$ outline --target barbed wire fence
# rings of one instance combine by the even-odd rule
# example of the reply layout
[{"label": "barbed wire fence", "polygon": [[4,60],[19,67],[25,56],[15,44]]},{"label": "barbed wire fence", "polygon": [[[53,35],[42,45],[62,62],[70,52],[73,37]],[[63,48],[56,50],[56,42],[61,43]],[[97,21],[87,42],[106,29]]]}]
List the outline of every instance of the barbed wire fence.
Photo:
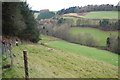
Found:
[{"label": "barbed wire fence", "polygon": [[[20,63],[21,57],[22,55],[19,54],[23,54],[22,50],[18,51],[13,50],[13,46],[14,47],[19,45],[14,43],[16,42],[13,43],[12,41],[3,40],[2,43],[2,59],[4,63],[3,62],[2,67],[0,67],[1,70],[2,68],[2,71],[4,72],[2,72],[4,75],[5,70],[3,70],[4,69],[8,69],[8,68],[12,69],[14,67],[14,63],[19,64],[18,66],[20,67],[24,67],[23,68],[25,71],[25,73],[28,73],[28,64],[27,66],[28,63],[25,63],[26,62],[27,62],[27,61],[26,57],[28,56],[26,55],[27,53],[25,54],[26,56],[25,56],[24,57],[24,64],[23,66],[21,61]],[[19,73],[20,69],[16,67],[15,69],[16,69]],[[26,77],[27,80],[28,80],[28,77],[30,76],[26,76],[27,75],[29,74],[25,74]],[[25,70],[24,68],[25,66]],[[26,70],[27,68],[27,72]],[[23,75],[22,73],[21,75]]]},{"label": "barbed wire fence", "polygon": [[9,67],[13,66],[13,56],[12,47],[12,43],[7,43],[6,41],[2,41],[2,58],[5,62],[6,61],[10,58],[11,58],[11,63],[8,67],[8,65],[2,67],[3,69],[6,68],[11,68]]},{"label": "barbed wire fence", "polygon": [[[24,53],[23,49],[18,48],[21,50],[16,50],[15,48],[15,50],[12,48],[16,46],[15,41],[14,43],[10,42],[2,42],[2,55],[5,57],[3,58],[5,62],[6,61],[7,61],[11,64],[2,66],[1,70],[2,69],[11,68],[12,70],[12,67],[16,66],[15,69],[17,72],[21,72],[20,66],[23,70],[24,72],[25,70],[25,78],[28,80],[29,78],[29,71],[28,73],[29,70],[28,65],[33,65],[32,63],[28,62],[26,64],[27,58],[26,60],[27,55],[27,51],[24,55]],[[43,73],[41,72],[46,72],[48,74],[50,75],[48,76],[57,77],[56,75],[51,72],[50,72],[41,66],[37,64],[34,64],[35,69],[36,68],[38,68],[39,66],[41,75]],[[22,73],[18,73],[22,76],[24,76],[24,74]],[[24,60],[24,64],[23,61],[20,60]],[[15,64],[17,65],[14,65]]]}]

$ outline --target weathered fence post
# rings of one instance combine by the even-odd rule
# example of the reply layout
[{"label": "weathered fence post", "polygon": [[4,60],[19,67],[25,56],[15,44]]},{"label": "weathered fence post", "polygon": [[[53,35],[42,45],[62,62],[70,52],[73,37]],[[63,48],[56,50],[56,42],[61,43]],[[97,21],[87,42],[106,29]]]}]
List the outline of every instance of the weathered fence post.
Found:
[{"label": "weathered fence post", "polygon": [[28,67],[28,63],[27,59],[28,61],[27,55],[27,51],[24,50],[23,52],[24,58],[24,62],[25,72],[25,76],[26,80],[29,80]]},{"label": "weathered fence post", "polygon": [[11,67],[13,67],[13,56],[12,47],[12,43],[10,43],[9,46],[10,53],[11,63]]},{"label": "weathered fence post", "polygon": [[2,41],[2,54],[6,53],[5,52],[5,41]]},{"label": "weathered fence post", "polygon": [[8,54],[7,50],[9,45],[6,43],[5,48],[6,56],[6,60],[8,58]]}]

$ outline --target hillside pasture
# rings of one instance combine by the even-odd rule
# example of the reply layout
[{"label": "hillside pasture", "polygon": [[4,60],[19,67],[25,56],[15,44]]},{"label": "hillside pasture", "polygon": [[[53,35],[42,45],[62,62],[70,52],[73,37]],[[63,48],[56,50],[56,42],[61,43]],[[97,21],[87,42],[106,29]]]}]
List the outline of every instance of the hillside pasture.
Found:
[{"label": "hillside pasture", "polygon": [[81,17],[89,19],[118,19],[118,12],[116,11],[97,11],[93,12],[90,12],[85,15],[86,16],[81,16]]},{"label": "hillside pasture", "polygon": [[69,52],[77,54],[81,56],[83,56],[94,59],[108,63],[114,65],[118,66],[118,55],[114,53],[108,51],[102,50],[101,50],[94,48],[83,46],[76,44],[71,43],[64,41],[52,41],[54,42],[49,42],[47,45],[51,46],[50,47],[59,49],[65,51],[65,52]]},{"label": "hillside pasture", "polygon": [[74,16],[78,17],[80,16],[76,13],[69,13],[67,14],[62,15],[65,16]]},{"label": "hillside pasture", "polygon": [[118,17],[118,12],[116,11],[96,11],[94,12],[80,13],[70,13],[62,15],[62,16],[64,19],[73,20],[71,23],[72,23],[72,26],[94,26],[99,27],[100,25],[100,20],[105,19],[109,19],[109,24],[115,24],[118,20],[117,21]]},{"label": "hillside pasture", "polygon": [[68,20],[68,24],[69,22],[72,26],[76,26],[76,23],[79,18],[71,17],[63,17],[64,19]]},{"label": "hillside pasture", "polygon": [[[3,78],[24,78],[25,75],[24,74],[23,56],[22,52],[23,50],[27,50],[28,52],[28,69],[30,78],[118,78],[118,73],[117,62],[117,55],[113,53],[106,51],[100,50],[93,48],[86,47],[71,43],[60,40],[53,37],[47,36],[43,36],[42,34],[42,41],[39,42],[46,43],[47,43],[46,46],[39,45],[33,44],[25,44],[18,46],[14,47],[13,50],[16,57],[14,57],[14,67],[11,69],[7,69],[3,76]],[[3,64],[8,64],[11,62],[7,61],[3,61]],[[97,58],[99,59],[95,59],[95,57]],[[92,56],[95,55],[94,57]],[[54,48],[51,48],[52,47]]]},{"label": "hillside pasture", "polygon": [[80,13],[72,13],[64,14],[64,16],[69,16],[78,17],[79,18],[80,17],[88,19],[118,19],[118,16],[119,12],[117,11],[96,11],[92,12]]},{"label": "hillside pasture", "polygon": [[40,13],[34,13],[35,20],[37,18]]},{"label": "hillside pasture", "polygon": [[[71,36],[73,37],[77,35],[81,34],[85,35],[83,34],[87,34],[93,37],[95,41],[96,39],[97,43],[98,41],[97,46],[106,46],[106,41],[109,36],[112,35],[117,37],[118,35],[118,31],[105,31],[93,28],[77,27],[73,27],[75,28],[71,28],[69,32],[70,32]],[[85,38],[85,36],[84,36],[80,38]]]}]

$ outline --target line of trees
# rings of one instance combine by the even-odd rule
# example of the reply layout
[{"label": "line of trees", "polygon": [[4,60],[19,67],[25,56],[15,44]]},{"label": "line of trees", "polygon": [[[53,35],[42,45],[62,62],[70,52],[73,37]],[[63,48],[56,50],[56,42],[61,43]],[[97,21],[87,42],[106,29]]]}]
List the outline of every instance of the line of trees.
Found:
[{"label": "line of trees", "polygon": [[119,26],[118,28],[119,24],[119,21],[117,20],[104,19],[98,20],[86,19],[80,18],[76,21],[76,25],[74,26],[87,27],[85,26],[89,27],[93,27],[100,28],[106,30],[119,30]]},{"label": "line of trees", "polygon": [[3,35],[16,36],[17,36],[22,39],[27,40],[29,40],[33,42],[37,42],[39,39],[39,30],[37,28],[37,23],[34,18],[33,14],[29,7],[29,5],[25,2],[3,2],[2,5],[2,31]]},{"label": "line of trees", "polygon": [[51,24],[53,23],[42,24],[44,25],[40,26],[40,29],[42,34],[56,37],[60,38],[64,40],[66,40],[70,42],[81,44],[83,44],[89,46],[96,46],[100,43],[98,41],[93,38],[93,36],[87,33],[80,34],[76,35],[74,35],[69,32],[71,28],[70,25],[71,24],[68,24],[64,22],[65,23],[58,24],[60,23],[54,24],[56,23]]},{"label": "line of trees", "polygon": [[118,36],[113,35],[113,34],[108,37],[106,42],[107,46],[108,51],[109,50],[117,53],[120,54],[120,42],[119,44],[120,40],[120,36],[118,31]]},{"label": "line of trees", "polygon": [[[95,38],[91,35],[90,34],[85,32],[77,34],[78,35],[74,34],[71,34],[70,30],[71,28],[70,24],[65,21],[61,22],[63,23],[50,23],[52,22],[44,24],[43,22],[43,25],[40,25],[40,30],[42,34],[56,37],[60,38],[67,41],[75,43],[84,45],[88,46],[97,47],[103,49],[107,49],[107,50],[115,52],[119,54],[120,48],[119,50],[120,45],[118,45],[118,43],[120,40],[120,38],[118,38],[118,35],[115,35],[111,34],[110,37],[109,43],[107,39],[106,40],[106,46],[99,46],[100,44],[100,40]],[[62,20],[61,17],[60,20]],[[107,20],[106,23],[108,23]],[[105,25],[104,27],[106,27]]]},{"label": "line of trees", "polygon": [[55,17],[55,13],[53,12],[47,11],[43,11],[45,12],[41,12],[38,16],[37,19],[48,19],[53,17],[54,15]]},{"label": "line of trees", "polygon": [[77,6],[73,7],[70,7],[66,9],[62,9],[57,12],[57,14],[62,15],[62,14],[73,13],[80,13],[84,12],[97,11],[118,11],[118,6],[116,6],[108,4],[105,4],[101,5],[89,5],[82,7]]}]

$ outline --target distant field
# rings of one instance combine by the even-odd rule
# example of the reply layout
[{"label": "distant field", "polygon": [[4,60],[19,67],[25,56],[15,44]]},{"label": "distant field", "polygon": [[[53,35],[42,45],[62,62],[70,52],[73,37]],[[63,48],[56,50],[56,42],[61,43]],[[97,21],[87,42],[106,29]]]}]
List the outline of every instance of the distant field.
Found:
[{"label": "distant field", "polygon": [[80,16],[76,13],[67,13],[69,14],[64,14],[64,16]]},{"label": "distant field", "polygon": [[[111,24],[115,23],[116,21],[117,23],[118,16],[118,12],[116,11],[96,11],[94,12],[80,13],[73,13],[65,14],[60,17],[63,17],[65,19],[72,20],[71,24],[73,25],[71,26],[79,26],[77,25],[81,26],[85,26],[87,25],[94,26],[99,26],[99,23],[100,19],[110,19],[109,22]],[[76,21],[79,19],[79,22]]]},{"label": "distant field", "polygon": [[[76,13],[71,13],[62,15],[64,16],[64,18],[73,18],[68,16],[75,16],[79,18],[80,17],[90,19],[118,19],[118,12],[116,11],[95,11],[95,12],[82,13],[78,13],[82,15],[79,15]],[[38,13],[34,13],[35,18],[40,14]],[[53,11],[51,12],[57,13],[57,11]],[[68,17],[66,17],[66,16],[67,16]],[[76,19],[77,19],[77,18],[76,17]],[[74,18],[74,20],[75,20],[75,19]]]},{"label": "distant field", "polygon": [[85,16],[81,16],[81,17],[91,19],[118,19],[118,12],[116,11],[94,11],[96,12],[91,12],[86,14]]},{"label": "distant field", "polygon": [[[106,46],[106,41],[107,37],[111,36],[110,35],[110,34],[116,36],[118,35],[118,32],[116,31],[103,31],[98,29],[92,28],[84,28],[78,27],[80,28],[76,27],[75,28],[71,28],[70,32],[72,36],[74,36],[78,34],[82,34],[86,33],[90,35],[96,40],[98,41],[98,46]],[[84,38],[85,38],[85,37],[84,36]]]},{"label": "distant field", "polygon": [[37,16],[41,13],[34,13],[34,17],[37,18]]},{"label": "distant field", "polygon": [[71,24],[74,26],[76,26],[76,21],[80,18],[68,17],[64,17],[62,18],[71,20]]},{"label": "distant field", "polygon": [[95,12],[81,13],[79,13],[79,15],[76,13],[63,14],[65,15],[63,16],[73,16],[85,18],[90,19],[118,19],[118,12],[116,11],[95,11]]}]

